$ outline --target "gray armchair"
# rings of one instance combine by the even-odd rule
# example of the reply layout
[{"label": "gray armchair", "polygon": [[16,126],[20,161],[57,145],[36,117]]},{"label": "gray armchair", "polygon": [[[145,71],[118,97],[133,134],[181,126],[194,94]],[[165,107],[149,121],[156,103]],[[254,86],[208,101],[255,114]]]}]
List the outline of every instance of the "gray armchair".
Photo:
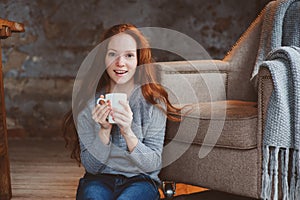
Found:
[{"label": "gray armchair", "polygon": [[[256,78],[256,85],[250,81],[253,69],[256,63],[260,42],[263,20],[266,11],[264,9],[226,56],[223,60],[207,60],[164,62],[158,64],[160,81],[167,88],[174,103],[191,104],[192,108],[184,118],[182,123],[168,121],[167,124],[165,149],[163,155],[163,168],[160,174],[161,179],[200,186],[215,190],[259,199],[261,194],[262,174],[262,145],[263,129],[268,102],[273,88],[272,77],[267,69],[261,68]],[[199,102],[189,101],[190,96],[188,93],[190,89],[184,84],[182,85],[180,79],[189,82]],[[296,0],[289,9],[299,12],[300,2]],[[225,89],[225,96],[217,95]],[[210,153],[202,154],[203,150]]]}]

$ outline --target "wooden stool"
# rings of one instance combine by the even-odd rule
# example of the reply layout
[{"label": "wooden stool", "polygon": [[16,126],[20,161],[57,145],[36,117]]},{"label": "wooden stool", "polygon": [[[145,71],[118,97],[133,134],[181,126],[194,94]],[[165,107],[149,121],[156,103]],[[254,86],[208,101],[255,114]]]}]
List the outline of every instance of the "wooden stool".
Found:
[{"label": "wooden stool", "polygon": [[2,19],[0,19],[0,199],[2,200],[6,200],[11,198],[12,196],[11,187],[10,172],[8,152],[7,138],[6,117],[5,105],[4,96],[4,92],[3,79],[2,68],[1,39],[5,39],[11,36],[12,32],[24,32],[24,25],[19,23],[14,22]]}]

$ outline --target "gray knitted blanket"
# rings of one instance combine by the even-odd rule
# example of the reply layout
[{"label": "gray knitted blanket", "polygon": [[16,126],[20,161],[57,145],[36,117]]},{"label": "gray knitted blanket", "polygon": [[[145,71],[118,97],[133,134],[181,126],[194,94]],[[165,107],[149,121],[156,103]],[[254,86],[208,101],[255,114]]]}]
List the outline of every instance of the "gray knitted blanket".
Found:
[{"label": "gray knitted blanket", "polygon": [[[259,47],[255,65],[253,70],[251,79],[256,79],[256,75],[258,74],[260,64],[264,61],[269,53],[275,49],[282,46],[290,46],[292,45],[300,47],[300,10],[300,0],[277,0],[269,3],[261,13],[263,19],[263,23],[262,28]],[[292,8],[288,14],[287,12],[288,8]],[[293,3],[298,4],[290,7]]]},{"label": "gray knitted blanket", "polygon": [[[282,180],[282,185],[283,199],[300,200],[300,177],[299,158],[300,136],[300,48],[296,47],[282,47],[270,53],[266,61],[262,63],[261,67],[267,67],[271,73],[274,85],[274,89],[271,95],[267,112],[267,119],[265,123],[265,128],[263,141],[264,147],[263,161],[262,196],[263,199],[271,199],[272,194],[274,199],[278,199],[278,174],[281,174]],[[292,173],[291,177],[287,176]],[[277,171],[281,168],[281,172]],[[290,157],[292,160],[288,161]]]},{"label": "gray knitted blanket", "polygon": [[[261,35],[257,60],[252,76],[254,81],[260,67],[267,67],[271,72],[274,88],[270,100],[267,112],[263,140],[263,161],[262,190],[261,199],[278,199],[279,187],[281,191],[283,200],[300,200],[300,169],[299,165],[300,129],[300,49],[298,48],[300,45],[300,0],[277,0],[268,4],[263,13],[263,22]],[[279,185],[279,178],[281,178],[281,185]]]}]

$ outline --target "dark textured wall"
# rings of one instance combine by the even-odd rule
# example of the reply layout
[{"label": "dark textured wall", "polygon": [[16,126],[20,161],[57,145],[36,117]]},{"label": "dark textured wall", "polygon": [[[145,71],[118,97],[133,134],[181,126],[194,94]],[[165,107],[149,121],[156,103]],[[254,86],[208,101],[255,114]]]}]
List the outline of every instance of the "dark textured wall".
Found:
[{"label": "dark textured wall", "polygon": [[[63,115],[71,106],[72,84],[81,63],[89,51],[99,42],[99,38],[104,29],[118,23],[129,22],[141,27],[156,26],[176,30],[189,36],[200,43],[214,59],[221,59],[255,18],[269,0],[249,0],[245,1],[237,0],[152,0],[83,0],[0,0],[0,18],[21,22],[25,24],[26,33],[16,34],[11,38],[2,41],[3,53],[3,67],[6,97],[5,95],[9,128],[24,128],[29,136],[60,136],[60,125]],[[157,61],[165,61],[172,58],[157,55]]]}]

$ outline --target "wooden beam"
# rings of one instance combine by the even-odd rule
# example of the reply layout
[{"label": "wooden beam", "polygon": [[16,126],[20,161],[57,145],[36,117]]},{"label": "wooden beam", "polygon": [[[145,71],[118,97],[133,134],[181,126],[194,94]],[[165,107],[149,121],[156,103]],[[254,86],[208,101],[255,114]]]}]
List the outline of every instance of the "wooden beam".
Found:
[{"label": "wooden beam", "polygon": [[[6,119],[6,114],[4,100],[4,89],[3,85],[2,68],[2,58],[1,53],[0,54],[0,61],[1,59],[0,66],[0,169],[1,173],[0,174],[0,199],[6,200],[11,198],[12,195],[11,190],[10,170],[8,152],[7,138]],[[1,52],[1,42],[0,40],[0,52]]]},{"label": "wooden beam", "polygon": [[[6,118],[5,100],[4,95],[3,75],[2,72],[2,57],[1,40],[0,43],[0,199],[2,200],[6,200],[11,199],[12,195],[11,186],[10,169],[8,151],[7,133]],[[23,24],[2,19],[0,19],[0,39],[4,39],[8,37],[10,37],[12,32],[21,32],[25,31],[24,26]]]}]

